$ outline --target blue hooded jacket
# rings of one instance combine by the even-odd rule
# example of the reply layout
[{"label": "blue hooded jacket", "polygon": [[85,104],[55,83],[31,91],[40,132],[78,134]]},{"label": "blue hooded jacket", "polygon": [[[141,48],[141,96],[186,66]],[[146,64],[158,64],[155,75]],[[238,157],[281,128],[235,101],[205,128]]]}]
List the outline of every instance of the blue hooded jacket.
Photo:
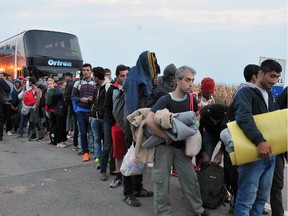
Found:
[{"label": "blue hooded jacket", "polygon": [[132,113],[138,109],[138,105],[140,98],[139,99],[140,95],[139,92],[141,92],[144,94],[140,96],[148,97],[151,94],[153,86],[152,80],[153,80],[156,69],[153,61],[150,56],[154,54],[153,53],[148,51],[143,51],[140,55],[137,61],[136,66],[132,67],[129,71],[123,87],[125,92],[125,102],[127,110],[128,115]]}]

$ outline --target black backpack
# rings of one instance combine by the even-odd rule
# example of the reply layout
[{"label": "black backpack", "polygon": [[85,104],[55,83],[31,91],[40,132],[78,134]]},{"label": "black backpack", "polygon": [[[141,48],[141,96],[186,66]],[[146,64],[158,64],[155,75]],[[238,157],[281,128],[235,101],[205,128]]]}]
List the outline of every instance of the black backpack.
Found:
[{"label": "black backpack", "polygon": [[150,95],[146,97],[142,95],[145,95],[140,91],[143,91],[143,89],[141,86],[139,89],[139,93],[140,97],[139,99],[138,108],[152,108],[153,106],[161,96],[163,96],[169,93],[170,92],[166,90],[158,85],[153,87]]},{"label": "black backpack", "polygon": [[224,201],[226,194],[226,190],[224,186],[224,172],[223,168],[219,165],[215,164],[207,164],[201,171],[199,178],[199,183],[200,187],[203,206],[207,208],[214,209],[218,207],[218,206],[222,204],[224,205]]}]

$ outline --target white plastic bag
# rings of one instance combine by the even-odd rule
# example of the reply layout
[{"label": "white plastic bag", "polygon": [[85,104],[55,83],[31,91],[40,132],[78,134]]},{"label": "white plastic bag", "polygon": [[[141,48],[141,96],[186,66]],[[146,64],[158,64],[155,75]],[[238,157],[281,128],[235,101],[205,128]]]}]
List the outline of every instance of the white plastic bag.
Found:
[{"label": "white plastic bag", "polygon": [[143,164],[140,162],[136,161],[135,154],[135,149],[133,145],[131,145],[131,146],[128,150],[124,157],[123,161],[120,168],[120,172],[125,176],[128,176],[139,175],[143,174],[144,170],[144,164]]}]

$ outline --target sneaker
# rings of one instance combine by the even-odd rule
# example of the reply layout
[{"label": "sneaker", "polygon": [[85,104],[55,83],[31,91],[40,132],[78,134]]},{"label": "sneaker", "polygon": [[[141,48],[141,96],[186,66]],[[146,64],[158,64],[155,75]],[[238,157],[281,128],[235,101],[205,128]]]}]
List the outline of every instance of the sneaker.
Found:
[{"label": "sneaker", "polygon": [[135,196],[127,196],[125,197],[124,197],[123,201],[127,204],[133,207],[139,207],[141,204],[140,203]]},{"label": "sneaker", "polygon": [[94,148],[92,147],[89,151],[90,154],[94,154]]},{"label": "sneaker", "polygon": [[100,180],[103,181],[107,181],[108,177],[106,173],[100,173]]},{"label": "sneaker", "polygon": [[98,158],[96,158],[95,161],[96,165],[96,169],[100,169],[101,167],[100,159]]},{"label": "sneaker", "polygon": [[18,140],[19,139],[23,138],[23,136],[19,135],[17,135]]},{"label": "sneaker", "polygon": [[10,136],[12,136],[13,135],[11,131],[7,131],[7,135]]},{"label": "sneaker", "polygon": [[57,146],[59,148],[66,148],[67,146],[62,142],[60,143],[58,143]]},{"label": "sneaker", "polygon": [[30,140],[28,141],[34,141],[38,138],[34,137],[32,137],[28,139]]},{"label": "sneaker", "polygon": [[63,143],[67,146],[71,146],[72,144],[72,143],[68,141],[64,141]]},{"label": "sneaker", "polygon": [[154,196],[154,193],[151,191],[147,191],[147,190],[143,188],[140,192],[138,192],[134,193],[135,197],[150,197]]},{"label": "sneaker", "polygon": [[73,146],[72,149],[73,151],[77,151],[78,149],[78,147],[77,146]]},{"label": "sneaker", "polygon": [[122,184],[122,180],[120,179],[114,178],[110,185],[110,188],[115,188],[120,185]]},{"label": "sneaker", "polygon": [[40,137],[42,138],[37,138],[36,141],[44,141],[45,139],[45,137]]},{"label": "sneaker", "polygon": [[178,177],[178,173],[174,170],[171,172],[171,176],[176,177]]},{"label": "sneaker", "polygon": [[90,158],[89,153],[84,153],[82,159],[85,163],[86,162],[90,160]]},{"label": "sneaker", "polygon": [[47,145],[51,145],[52,143],[51,139],[50,141],[47,142]]}]

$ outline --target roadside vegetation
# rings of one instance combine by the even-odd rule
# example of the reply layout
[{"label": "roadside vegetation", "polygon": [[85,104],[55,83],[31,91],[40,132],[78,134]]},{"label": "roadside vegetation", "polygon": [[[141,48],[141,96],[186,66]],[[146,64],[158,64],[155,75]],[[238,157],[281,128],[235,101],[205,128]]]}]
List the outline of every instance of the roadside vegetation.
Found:
[{"label": "roadside vegetation", "polygon": [[[230,105],[232,102],[233,95],[237,89],[239,87],[236,85],[231,85],[225,84],[219,83],[221,84],[216,84],[215,89],[215,93],[213,94],[214,100],[215,98],[215,103],[225,104],[226,105]],[[200,89],[200,84],[196,84],[194,87],[194,92],[196,92],[198,93]]]}]

